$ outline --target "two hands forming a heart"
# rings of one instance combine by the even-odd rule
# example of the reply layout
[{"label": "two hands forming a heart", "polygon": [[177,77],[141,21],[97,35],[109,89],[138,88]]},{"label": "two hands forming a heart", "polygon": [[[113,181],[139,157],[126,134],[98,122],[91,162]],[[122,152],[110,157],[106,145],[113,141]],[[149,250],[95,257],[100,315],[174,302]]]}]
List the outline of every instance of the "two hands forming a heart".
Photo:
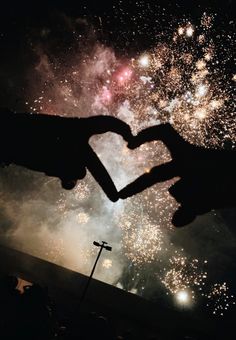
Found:
[{"label": "two hands forming a heart", "polygon": [[[235,149],[227,150],[209,149],[193,145],[184,140],[170,124],[163,124],[144,129],[135,136],[132,135],[129,125],[121,120],[111,116],[94,116],[86,118],[69,118],[44,114],[14,113],[5,109],[0,109],[0,163],[7,165],[12,163],[56,177],[60,178],[63,187],[70,190],[76,185],[76,181],[86,176],[86,167],[111,201],[115,201],[135,195],[158,182],[162,182],[178,176],[178,181],[170,187],[169,192],[181,204],[173,217],[173,225],[181,226],[189,223],[198,215],[217,208],[223,208],[236,205],[236,183],[235,179],[236,169]],[[166,145],[173,159],[169,162],[152,168],[150,172],[142,175],[118,192],[109,174],[97,155],[88,143],[92,135],[105,133],[109,131],[119,134],[128,142],[129,149],[134,149],[142,144],[156,140],[160,140]],[[9,135],[15,137],[9,139]]]}]

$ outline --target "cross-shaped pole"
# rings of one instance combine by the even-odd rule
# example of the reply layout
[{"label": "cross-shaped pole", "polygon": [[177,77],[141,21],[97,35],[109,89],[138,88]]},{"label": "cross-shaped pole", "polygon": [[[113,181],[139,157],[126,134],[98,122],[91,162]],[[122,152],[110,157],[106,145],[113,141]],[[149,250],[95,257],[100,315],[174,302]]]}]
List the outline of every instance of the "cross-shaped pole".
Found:
[{"label": "cross-shaped pole", "polygon": [[104,249],[108,251],[111,251],[112,249],[112,247],[108,245],[108,243],[104,241],[103,240],[101,244],[98,242],[94,241],[93,244],[98,247],[100,247],[100,249],[99,251],[93,267],[91,273],[89,277],[82,295],[80,301],[80,305],[84,300],[89,286],[92,278],[98,261],[103,250]]}]

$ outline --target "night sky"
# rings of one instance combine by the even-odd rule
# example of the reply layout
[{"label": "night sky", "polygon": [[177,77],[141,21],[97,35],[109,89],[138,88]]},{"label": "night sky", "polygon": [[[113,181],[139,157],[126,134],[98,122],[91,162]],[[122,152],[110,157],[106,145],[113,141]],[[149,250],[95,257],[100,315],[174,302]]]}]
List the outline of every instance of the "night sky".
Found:
[{"label": "night sky", "polygon": [[[169,120],[177,129],[181,126],[187,140],[200,145],[221,147],[229,138],[234,146],[236,136],[235,117],[235,26],[233,1],[158,1],[68,1],[12,2],[1,8],[0,33],[1,54],[0,83],[0,104],[17,112],[41,112],[56,115],[85,117],[98,114],[106,114],[116,116],[130,124],[134,133],[145,127]],[[191,224],[179,229],[172,226],[171,219],[179,204],[168,194],[168,188],[175,180],[159,184],[129,199],[112,203],[107,199],[90,174],[71,191],[62,190],[58,179],[12,165],[0,169],[0,242],[83,273],[89,274],[97,250],[93,249],[92,241],[105,239],[113,248],[112,253],[104,254],[98,267],[96,278],[155,301],[160,299],[174,308],[184,304],[192,311],[202,310],[211,318],[228,318],[235,314],[236,290],[235,263],[236,249],[235,208],[213,211],[198,217]],[[90,143],[104,163],[119,189],[153,166],[169,159],[168,151],[162,144],[154,142],[134,151],[129,151],[121,138],[111,133],[91,138]],[[188,117],[184,113],[187,106],[189,110]],[[9,138],[14,138],[9,130]]]}]

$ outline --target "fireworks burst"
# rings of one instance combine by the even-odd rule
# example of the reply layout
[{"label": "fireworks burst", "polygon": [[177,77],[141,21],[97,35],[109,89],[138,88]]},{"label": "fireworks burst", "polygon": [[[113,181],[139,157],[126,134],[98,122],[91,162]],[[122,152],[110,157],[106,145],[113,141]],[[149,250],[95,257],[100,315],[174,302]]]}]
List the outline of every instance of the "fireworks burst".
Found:
[{"label": "fireworks burst", "polygon": [[[141,220],[137,221],[136,216],[134,218],[131,211],[131,220],[128,215],[125,220],[124,225],[121,226],[123,230],[123,236],[122,240],[125,254],[134,264],[142,264],[149,263],[157,259],[158,254],[162,249],[162,238],[163,236],[159,226],[151,223],[145,215]],[[133,217],[133,222],[131,221]],[[134,225],[131,223],[135,223]]]},{"label": "fireworks burst", "polygon": [[[202,269],[207,262],[205,259],[204,265],[200,264],[198,259],[194,259],[190,260],[177,251],[175,251],[175,255],[169,259],[169,263],[170,269],[166,269],[162,278],[162,282],[169,291],[178,298],[180,293],[180,297],[183,296],[181,292],[185,292],[184,295],[186,297],[187,291],[191,292],[191,298],[195,300],[195,290],[200,291],[202,290],[204,285],[207,278],[207,272]],[[181,252],[183,253],[183,248]]]},{"label": "fireworks burst", "polygon": [[[204,13],[199,24],[184,20],[177,24],[167,36],[160,35],[157,39],[155,46],[140,52],[130,58],[118,58],[112,49],[98,43],[90,49],[68,56],[68,63],[62,67],[62,63],[55,61],[50,63],[46,54],[40,55],[40,62],[35,71],[41,76],[43,86],[36,95],[32,94],[25,104],[30,111],[81,117],[97,114],[107,114],[116,116],[127,122],[135,133],[146,127],[169,121],[180,133],[189,142],[209,147],[222,147],[229,139],[234,147],[236,140],[235,105],[233,99],[236,77],[233,73],[226,72],[226,65],[230,57],[230,51],[222,49],[218,41],[214,41],[211,31],[214,21],[214,16]],[[172,229],[171,219],[179,204],[169,195],[168,188],[177,179],[155,185],[136,196],[116,204],[107,202],[91,176],[87,174],[86,178],[79,182],[72,192],[57,192],[56,207],[62,225],[68,227],[72,224],[73,239],[66,234],[49,242],[52,250],[46,252],[49,259],[56,262],[67,256],[66,266],[84,272],[84,264],[91,264],[94,254],[94,249],[88,249],[88,244],[93,241],[93,235],[100,236],[105,234],[116,243],[113,259],[104,259],[102,266],[108,272],[117,267],[115,258],[122,257],[122,266],[131,264],[139,269],[148,264],[156,262],[165,267],[160,270],[163,274],[159,278],[169,293],[182,303],[195,300],[197,295],[202,293],[207,278],[206,263],[186,256],[183,250],[169,250],[167,261],[158,262],[160,258],[167,254],[164,246]],[[170,154],[164,145],[158,142],[148,143],[131,152],[118,137],[108,134],[91,138],[90,143],[108,170],[119,189],[145,172],[149,172],[152,167],[170,161]],[[213,313],[223,313],[222,310],[229,307],[232,296],[227,296],[227,286],[215,284],[208,298],[213,304]],[[77,250],[71,256],[65,253],[74,246]],[[134,286],[129,291],[141,293]],[[84,236],[93,231],[91,238]],[[234,36],[229,39],[233,45]]]},{"label": "fireworks burst", "polygon": [[[235,126],[232,122],[235,105],[233,98],[234,87],[232,83],[235,79],[235,75],[229,75],[228,80],[223,71],[230,52],[224,51],[225,59],[221,60],[217,59],[217,53],[221,54],[220,46],[218,51],[211,37],[211,29],[215,16],[209,16],[204,12],[200,25],[195,27],[189,21],[177,29],[177,35],[173,30],[173,40],[168,43],[158,43],[156,47],[135,58],[126,61],[125,65],[115,58],[114,53],[108,50],[97,49],[94,57],[88,55],[82,59],[82,65],[77,65],[80,72],[80,78],[74,69],[65,69],[66,79],[62,73],[55,74],[54,96],[49,96],[47,88],[43,89],[41,94],[31,103],[27,100],[30,110],[65,114],[68,110],[68,105],[72,114],[85,115],[87,110],[80,112],[81,106],[81,98],[77,98],[74,89],[76,85],[84,88],[90,97],[85,98],[95,112],[119,114],[119,108],[125,100],[129,102],[129,107],[134,117],[131,123],[134,131],[156,122],[169,120],[180,131],[183,136],[191,142],[211,147],[222,147],[225,140],[231,139],[232,143],[235,143]],[[84,61],[86,61],[87,69],[91,69],[90,73],[84,71]],[[57,92],[57,100],[53,101],[50,97],[54,97]],[[60,101],[61,108],[57,108]],[[191,42],[187,38],[191,38]]]}]

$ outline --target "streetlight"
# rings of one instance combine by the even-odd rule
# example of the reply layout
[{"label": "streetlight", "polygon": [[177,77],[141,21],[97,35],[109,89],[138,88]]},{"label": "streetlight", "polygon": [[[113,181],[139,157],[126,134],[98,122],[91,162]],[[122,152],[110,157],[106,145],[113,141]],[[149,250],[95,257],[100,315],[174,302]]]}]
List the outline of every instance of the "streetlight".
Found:
[{"label": "streetlight", "polygon": [[112,247],[108,245],[108,243],[104,241],[103,240],[101,244],[98,242],[94,241],[93,244],[94,245],[98,247],[100,247],[100,249],[99,251],[93,267],[90,275],[87,282],[84,290],[80,300],[80,304],[82,303],[85,297],[89,286],[92,278],[98,261],[103,250],[104,249],[108,251],[111,251],[112,249]]}]

